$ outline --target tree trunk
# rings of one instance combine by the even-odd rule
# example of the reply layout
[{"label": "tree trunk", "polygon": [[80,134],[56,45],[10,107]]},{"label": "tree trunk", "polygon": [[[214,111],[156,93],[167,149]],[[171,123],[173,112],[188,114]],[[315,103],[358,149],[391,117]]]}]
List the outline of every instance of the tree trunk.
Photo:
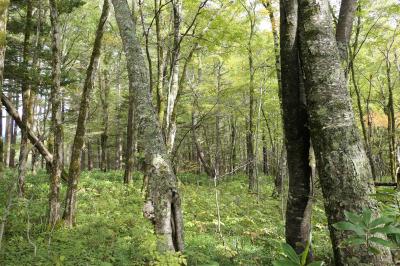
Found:
[{"label": "tree trunk", "polygon": [[18,193],[20,197],[24,195],[24,190],[26,170],[27,159],[29,151],[28,143],[28,139],[26,131],[25,126],[30,126],[31,122],[32,111],[29,102],[30,97],[31,93],[31,79],[28,73],[29,69],[29,58],[28,58],[30,51],[30,39],[32,23],[32,10],[33,8],[31,0],[28,0],[27,3],[25,23],[24,37],[23,52],[23,62],[22,62],[24,69],[24,78],[22,82],[22,116],[23,126],[21,129],[21,136],[20,149],[18,171]]},{"label": "tree trunk", "polygon": [[65,209],[63,214],[63,218],[67,226],[71,227],[75,225],[76,207],[77,201],[76,197],[78,186],[80,171],[81,171],[80,167],[81,151],[83,147],[86,130],[86,124],[89,108],[90,94],[95,80],[95,76],[98,66],[101,49],[101,44],[109,11],[109,0],[104,0],[103,8],[96,32],[96,34],[92,52],[89,65],[86,72],[86,77],[82,93],[76,130],[73,145],[71,151],[71,158],[69,168],[69,172],[68,187],[66,197]]},{"label": "tree trunk", "polygon": [[51,114],[53,141],[53,158],[51,170],[50,183],[49,206],[49,211],[48,222],[50,226],[55,226],[60,218],[60,190],[61,182],[63,150],[62,151],[63,139],[63,133],[61,115],[61,88],[60,84],[61,80],[61,46],[60,25],[58,15],[57,5],[55,0],[50,0],[50,14],[52,30],[52,77],[51,100],[52,109]]},{"label": "tree trunk", "polygon": [[93,169],[93,155],[92,146],[89,139],[88,138],[86,142],[87,144],[87,161],[88,171],[92,171]]},{"label": "tree trunk", "polygon": [[[6,28],[7,24],[8,8],[9,2],[7,1],[6,0],[0,8],[0,33],[2,37],[0,41],[0,94],[4,93],[3,92],[3,84],[4,64],[6,48]],[[4,156],[4,147],[2,134],[3,130],[3,121],[2,116],[3,118],[2,105],[0,101],[0,131],[1,135],[0,140],[0,172],[2,172],[4,163],[6,156]],[[9,140],[9,135],[7,135],[10,132],[6,130],[6,137],[8,137],[7,140]],[[9,128],[8,123],[7,125],[6,124],[8,130]],[[7,115],[7,120],[9,120],[9,118]],[[8,155],[7,149],[6,147],[6,152]]]},{"label": "tree trunk", "polygon": [[332,225],[345,219],[344,211],[360,212],[364,208],[370,208],[376,216],[378,209],[375,201],[368,196],[375,191],[369,180],[372,176],[370,166],[357,129],[345,79],[344,72],[341,67],[339,52],[331,25],[332,21],[329,11],[327,0],[299,0],[299,37],[301,49],[301,60],[305,77],[305,83],[311,136],[316,158],[318,171],[321,185],[332,243],[336,265],[357,265],[363,263],[375,265],[392,265],[391,255],[388,249],[380,246],[381,253],[377,255],[368,254],[364,247],[360,246],[339,245],[350,233],[336,230]]},{"label": "tree trunk", "polygon": [[252,42],[254,34],[255,28],[255,17],[254,10],[249,10],[252,8],[254,9],[256,7],[246,8],[247,13],[250,24],[250,35],[248,41],[247,47],[248,51],[249,75],[249,111],[247,119],[246,140],[247,161],[247,165],[248,185],[249,192],[256,193],[257,180],[256,171],[255,169],[256,165],[254,152],[254,123],[253,119],[254,115],[254,108],[255,86],[254,81],[255,71],[253,54],[252,47]]},{"label": "tree trunk", "polygon": [[107,144],[108,140],[109,108],[109,96],[110,90],[108,80],[108,74],[106,70],[104,70],[103,73],[103,78],[101,78],[101,73],[99,74],[100,92],[100,97],[102,106],[103,116],[102,127],[103,125],[103,131],[101,135],[101,147],[102,152],[101,157],[101,171],[106,172],[108,168],[108,153]]},{"label": "tree trunk", "polygon": [[[16,120],[15,119],[12,123],[12,134],[11,138],[10,155],[9,167],[14,168],[15,166],[15,159],[16,151],[15,149],[18,132],[18,129]],[[18,110],[19,106],[19,94],[15,95],[15,110],[16,110]],[[3,101],[3,93],[2,95],[2,102],[5,106],[5,104]],[[17,114],[19,113],[16,111],[16,115]],[[22,124],[22,119],[21,122]]]},{"label": "tree trunk", "polygon": [[[286,240],[299,254],[303,251],[310,239],[311,223],[311,206],[312,206],[310,181],[311,175],[311,169],[309,165],[310,136],[308,128],[307,114],[304,91],[304,87],[302,83],[301,70],[299,63],[299,55],[297,37],[297,33],[298,9],[296,0],[283,0],[280,7],[281,13],[280,18],[281,22],[280,33],[281,54],[282,92],[282,113],[284,128],[286,154],[287,160],[289,180],[288,196],[286,214]],[[312,259],[310,251],[309,259]]]},{"label": "tree trunk", "polygon": [[165,131],[167,148],[167,152],[171,153],[174,147],[174,143],[176,134],[176,122],[173,118],[173,113],[176,112],[175,109],[177,104],[177,100],[179,88],[179,72],[180,48],[181,38],[180,34],[180,30],[182,19],[182,4],[181,0],[172,0],[173,10],[174,37],[172,55],[170,70],[170,80],[168,90],[167,108],[166,112],[165,123]]},{"label": "tree trunk", "polygon": [[5,143],[5,154],[4,158],[5,160],[4,162],[5,166],[9,166],[10,157],[11,141],[13,126],[13,121],[10,115],[7,114],[6,117],[6,124]]},{"label": "tree trunk", "polygon": [[135,119],[135,96],[134,87],[130,85],[129,90],[128,115],[127,132],[125,152],[125,161],[124,180],[124,184],[128,184],[132,182],[132,174],[134,163],[134,154],[135,152],[134,145]]},{"label": "tree trunk", "polygon": [[140,45],[137,39],[135,24],[131,15],[128,4],[125,0],[113,0],[114,9],[116,18],[127,59],[127,66],[129,78],[129,85],[134,87],[136,95],[136,110],[139,111],[138,116],[139,127],[143,130],[140,140],[145,150],[145,156],[147,167],[146,175],[149,177],[148,200],[144,208],[144,213],[153,223],[155,227],[155,232],[158,237],[158,250],[162,252],[165,251],[182,251],[184,247],[183,238],[183,220],[181,207],[180,196],[177,186],[177,180],[171,166],[162,134],[155,111],[152,105],[149,84],[148,73]]}]

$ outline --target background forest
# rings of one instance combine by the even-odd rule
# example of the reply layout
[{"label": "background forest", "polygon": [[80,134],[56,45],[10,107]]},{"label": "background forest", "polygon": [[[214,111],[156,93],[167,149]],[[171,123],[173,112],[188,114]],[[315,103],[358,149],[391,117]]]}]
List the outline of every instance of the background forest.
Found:
[{"label": "background forest", "polygon": [[400,232],[400,210],[398,188],[400,180],[400,148],[398,138],[400,115],[400,6],[399,0],[280,0],[116,0],[2,0],[0,4],[0,69],[2,110],[0,152],[0,265],[273,265],[394,265],[399,262]]}]

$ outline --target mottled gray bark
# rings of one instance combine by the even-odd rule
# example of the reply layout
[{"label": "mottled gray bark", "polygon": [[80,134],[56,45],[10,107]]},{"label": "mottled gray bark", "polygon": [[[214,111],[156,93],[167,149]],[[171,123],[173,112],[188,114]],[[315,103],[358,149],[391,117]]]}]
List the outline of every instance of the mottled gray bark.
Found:
[{"label": "mottled gray bark", "polygon": [[317,165],[331,237],[336,265],[359,265],[363,263],[371,265],[392,265],[391,254],[387,248],[380,247],[381,255],[368,254],[364,246],[339,245],[348,236],[348,232],[338,231],[332,225],[337,222],[344,220],[344,210],[358,212],[365,208],[371,209],[375,215],[379,212],[376,203],[369,195],[375,191],[371,183],[371,169],[356,125],[351,103],[337,45],[332,27],[332,21],[327,0],[299,0],[299,34],[301,50],[301,60],[305,77],[305,84],[311,136],[316,157]]},{"label": "mottled gray bark", "polygon": [[146,171],[146,175],[149,179],[148,194],[147,202],[144,207],[144,213],[154,224],[155,232],[158,237],[158,250],[162,252],[165,251],[182,251],[184,247],[183,238],[183,220],[181,207],[180,196],[177,186],[177,180],[172,169],[155,111],[153,107],[150,94],[148,73],[142,51],[136,35],[136,26],[129,10],[128,3],[124,0],[112,0],[116,18],[127,59],[127,66],[129,78],[129,85],[135,89],[136,97],[136,109],[138,112],[138,125],[143,132],[140,138],[140,142],[145,149]]}]

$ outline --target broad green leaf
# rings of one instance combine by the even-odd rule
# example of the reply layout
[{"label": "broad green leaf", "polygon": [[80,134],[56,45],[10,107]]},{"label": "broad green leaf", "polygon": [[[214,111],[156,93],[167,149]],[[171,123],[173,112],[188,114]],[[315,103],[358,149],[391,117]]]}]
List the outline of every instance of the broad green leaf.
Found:
[{"label": "broad green leaf", "polygon": [[390,247],[395,247],[396,245],[392,242],[391,241],[376,237],[372,237],[368,239],[370,240],[368,241],[372,241],[371,242],[379,244],[383,246]]},{"label": "broad green leaf", "polygon": [[358,224],[362,222],[362,218],[361,216],[351,212],[345,211],[344,212],[345,216],[347,219],[348,220],[354,224]]},{"label": "broad green leaf", "polygon": [[352,237],[347,238],[344,242],[349,245],[361,245],[365,243],[366,242],[365,238],[356,236],[352,236]]},{"label": "broad green leaf", "polygon": [[374,228],[369,231],[373,234],[375,233],[392,234],[400,234],[400,228],[395,227],[391,225],[386,225],[388,226]]},{"label": "broad green leaf", "polygon": [[359,226],[349,222],[343,221],[342,221],[333,225],[336,229],[341,230],[347,230],[355,232],[356,234],[362,236],[360,235],[365,235],[365,232],[363,228]]},{"label": "broad green leaf", "polygon": [[374,220],[370,223],[370,228],[374,228],[380,225],[382,225],[392,222],[390,221],[394,221],[390,218],[385,216],[381,216],[383,217],[380,217]]},{"label": "broad green leaf", "polygon": [[300,261],[299,257],[295,251],[289,244],[285,243],[283,243],[282,246],[283,251],[286,256],[293,262],[299,265],[300,265]]},{"label": "broad green leaf", "polygon": [[362,214],[362,218],[364,225],[368,226],[370,224],[371,220],[372,214],[371,210],[367,209],[364,209]]}]

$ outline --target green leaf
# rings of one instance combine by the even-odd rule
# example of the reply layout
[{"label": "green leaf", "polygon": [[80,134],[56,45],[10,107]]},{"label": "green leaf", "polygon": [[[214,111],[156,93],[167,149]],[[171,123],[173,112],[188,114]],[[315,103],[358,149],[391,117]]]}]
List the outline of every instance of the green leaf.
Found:
[{"label": "green leaf", "polygon": [[393,221],[394,220],[390,218],[385,216],[381,216],[383,217],[380,217],[374,220],[370,223],[370,228],[374,228],[380,225],[383,225],[389,223]]},{"label": "green leaf", "polygon": [[380,254],[380,250],[372,246],[371,245],[368,249],[368,251],[369,251],[374,254],[376,255]]},{"label": "green leaf", "polygon": [[324,262],[322,261],[316,261],[312,262],[306,265],[309,266],[323,266],[324,264]]},{"label": "green leaf", "polygon": [[371,221],[372,214],[371,210],[367,209],[364,209],[362,214],[362,218],[364,225],[369,226],[369,225]]},{"label": "green leaf", "polygon": [[395,247],[396,245],[392,242],[391,241],[376,237],[373,237],[369,238],[369,242],[370,240],[371,242],[379,244],[386,247]]},{"label": "green leaf", "polygon": [[303,265],[307,264],[306,263],[307,258],[309,253],[310,246],[310,242],[308,241],[307,241],[306,246],[304,250],[301,254],[301,260],[300,264]]},{"label": "green leaf", "polygon": [[353,236],[348,238],[343,242],[345,243],[352,246],[361,245],[365,243],[366,242],[365,238],[356,236]]},{"label": "green leaf", "polygon": [[283,260],[274,261],[273,264],[275,266],[298,266],[301,264],[297,264],[288,259],[281,259]]},{"label": "green leaf", "polygon": [[284,253],[290,260],[298,265],[300,265],[300,261],[299,257],[295,251],[289,244],[283,242],[282,247]]},{"label": "green leaf", "polygon": [[365,232],[363,228],[359,226],[349,222],[343,221],[342,221],[333,225],[336,229],[341,230],[349,230],[354,232],[358,235],[363,236],[361,235],[365,235]]},{"label": "green leaf", "polygon": [[345,216],[347,219],[348,220],[354,224],[358,224],[362,222],[362,220],[361,216],[351,212],[345,211],[344,212]]},{"label": "green leaf", "polygon": [[374,228],[369,231],[373,234],[375,233],[392,234],[400,234],[400,228],[395,227],[391,225],[386,225],[388,226]]}]

